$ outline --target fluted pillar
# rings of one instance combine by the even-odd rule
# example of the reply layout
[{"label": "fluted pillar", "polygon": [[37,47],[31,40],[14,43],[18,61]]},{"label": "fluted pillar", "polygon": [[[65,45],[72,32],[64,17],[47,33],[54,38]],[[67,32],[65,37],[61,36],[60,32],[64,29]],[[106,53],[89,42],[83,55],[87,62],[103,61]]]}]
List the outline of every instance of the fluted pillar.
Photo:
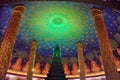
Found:
[{"label": "fluted pillar", "polygon": [[120,80],[118,75],[117,68],[113,59],[113,52],[112,51],[110,42],[106,28],[106,24],[105,26],[103,15],[102,10],[101,10],[97,8],[92,8],[91,11],[94,17],[95,24],[98,37],[99,44],[102,58],[103,60],[104,69],[106,78],[106,80]]},{"label": "fluted pillar", "polygon": [[27,80],[32,80],[33,72],[35,60],[36,54],[37,45],[37,41],[33,41],[31,44],[31,47],[29,59],[29,64],[27,74]]},{"label": "fluted pillar", "polygon": [[84,62],[83,49],[82,43],[78,42],[77,44],[78,56],[78,63],[80,71],[79,76],[80,74],[80,80],[85,80],[85,75]]},{"label": "fluted pillar", "polygon": [[4,79],[9,65],[10,57],[12,55],[13,49],[15,43],[17,32],[18,34],[18,29],[22,15],[24,11],[25,7],[26,6],[15,6],[13,10],[13,13],[11,18],[7,29],[3,38],[3,40],[1,44],[0,51],[0,80],[6,80]]}]

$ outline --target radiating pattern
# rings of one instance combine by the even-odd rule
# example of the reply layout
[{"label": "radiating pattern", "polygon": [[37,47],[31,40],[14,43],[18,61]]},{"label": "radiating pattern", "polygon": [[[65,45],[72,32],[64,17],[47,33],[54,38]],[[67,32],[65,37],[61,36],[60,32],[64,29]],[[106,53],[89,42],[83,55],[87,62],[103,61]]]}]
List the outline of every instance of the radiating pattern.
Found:
[{"label": "radiating pattern", "polygon": [[[25,5],[26,9],[22,18],[21,25],[20,25],[18,34],[13,53],[14,54],[13,59],[14,57],[12,64],[16,61],[16,57],[20,57],[24,58],[22,65],[23,67],[27,61],[29,52],[30,52],[30,45],[33,40],[37,40],[38,41],[37,50],[37,55],[40,55],[40,60],[39,57],[36,59],[37,62],[44,63],[50,62],[50,60],[53,50],[54,46],[58,44],[60,47],[63,58],[63,62],[68,64],[72,64],[77,63],[77,53],[76,42],[80,41],[83,43],[84,53],[85,59],[88,66],[91,66],[89,61],[93,60],[93,59],[98,63],[96,64],[100,64],[100,60],[98,58],[100,52],[99,49],[98,40],[96,34],[94,22],[93,17],[90,11],[92,7],[96,6],[103,9],[103,13],[109,36],[111,43],[112,49],[115,50],[119,47],[120,47],[120,11],[118,10],[96,5],[90,4],[71,2],[62,2],[52,1],[54,2],[46,1],[36,1],[32,2],[26,2],[20,3]],[[1,42],[12,14],[12,9],[15,4],[8,4],[10,5],[6,5],[0,6],[0,44]],[[114,55],[119,59],[120,59],[120,55]],[[42,63],[41,66],[43,66]]]}]

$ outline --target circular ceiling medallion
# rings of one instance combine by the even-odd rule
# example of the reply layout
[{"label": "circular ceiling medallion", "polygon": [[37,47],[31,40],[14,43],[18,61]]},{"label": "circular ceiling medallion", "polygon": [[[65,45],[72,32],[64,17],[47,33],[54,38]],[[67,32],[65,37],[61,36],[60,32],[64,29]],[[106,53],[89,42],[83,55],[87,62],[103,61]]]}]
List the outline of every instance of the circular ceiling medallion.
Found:
[{"label": "circular ceiling medallion", "polygon": [[53,19],[53,22],[58,25],[63,23],[63,20],[61,18],[57,17]]}]

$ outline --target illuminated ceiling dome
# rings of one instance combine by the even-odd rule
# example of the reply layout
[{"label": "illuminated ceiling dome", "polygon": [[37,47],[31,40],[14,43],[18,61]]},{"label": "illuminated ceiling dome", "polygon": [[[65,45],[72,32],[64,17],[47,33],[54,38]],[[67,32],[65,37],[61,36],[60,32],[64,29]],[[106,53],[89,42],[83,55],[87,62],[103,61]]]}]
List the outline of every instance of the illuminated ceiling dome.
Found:
[{"label": "illuminated ceiling dome", "polygon": [[[106,26],[107,26],[107,29],[112,48],[114,51],[118,48],[120,47],[120,12],[118,9],[92,4],[78,2],[74,2],[60,1],[61,2],[55,1],[32,1],[30,2],[26,2],[8,3],[10,4],[0,6],[0,41],[2,41],[5,32],[7,28],[8,23],[11,17],[12,13],[13,6],[17,4],[24,4],[26,7],[25,11],[22,18],[17,37],[13,53],[14,57],[12,64],[19,57],[17,56],[24,58],[24,59],[28,59],[28,55],[27,55],[30,51],[30,43],[34,40],[38,41],[37,50],[37,55],[41,56],[40,57],[40,61],[43,64],[49,62],[54,48],[57,44],[61,47],[60,48],[64,62],[70,64],[76,63],[77,65],[77,49],[76,44],[79,40],[80,41],[84,44],[83,45],[85,60],[88,66],[91,66],[89,61],[95,60],[98,65],[100,64],[100,60],[96,57],[100,55],[100,52],[98,43],[98,39],[96,33],[95,26],[92,14],[90,10],[93,7],[97,7],[102,8]],[[120,56],[115,53],[116,58],[120,60]],[[21,64],[24,66],[26,61]],[[36,59],[36,61],[39,61],[39,60]],[[96,52],[97,56],[95,56]]]}]

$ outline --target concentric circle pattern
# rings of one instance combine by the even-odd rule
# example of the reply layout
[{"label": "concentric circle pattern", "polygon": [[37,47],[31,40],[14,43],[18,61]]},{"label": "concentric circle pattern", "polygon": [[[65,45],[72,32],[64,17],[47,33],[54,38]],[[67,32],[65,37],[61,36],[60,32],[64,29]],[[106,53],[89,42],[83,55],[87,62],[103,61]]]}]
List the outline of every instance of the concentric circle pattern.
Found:
[{"label": "concentric circle pattern", "polygon": [[[70,61],[71,56],[72,57],[77,58],[77,52],[76,43],[80,40],[83,44],[85,60],[89,60],[95,59],[96,62],[100,62],[99,61],[93,53],[97,53],[99,56],[100,51],[99,50],[99,46],[95,28],[95,26],[92,14],[91,15],[90,9],[95,6],[103,9],[103,13],[106,26],[111,43],[112,49],[115,50],[119,47],[120,47],[120,11],[113,9],[105,7],[92,4],[79,3],[73,2],[68,2],[46,1],[35,1],[31,2],[23,2],[18,4],[24,4],[26,7],[24,14],[22,18],[14,49],[14,53],[13,54],[15,55],[21,51],[25,51],[27,53],[31,52],[30,51],[30,45],[33,39],[38,41],[37,50],[37,54],[42,56],[43,58],[42,62],[50,60],[43,59],[46,58],[51,57],[54,47],[58,44],[60,47],[63,59],[64,57],[65,59],[64,60]],[[12,14],[12,6],[16,4],[18,3],[14,4],[12,4],[0,6],[0,41],[2,41],[5,32],[7,28],[7,26]],[[116,57],[120,59],[120,55]],[[72,61],[72,63],[74,62],[76,61]]]}]

